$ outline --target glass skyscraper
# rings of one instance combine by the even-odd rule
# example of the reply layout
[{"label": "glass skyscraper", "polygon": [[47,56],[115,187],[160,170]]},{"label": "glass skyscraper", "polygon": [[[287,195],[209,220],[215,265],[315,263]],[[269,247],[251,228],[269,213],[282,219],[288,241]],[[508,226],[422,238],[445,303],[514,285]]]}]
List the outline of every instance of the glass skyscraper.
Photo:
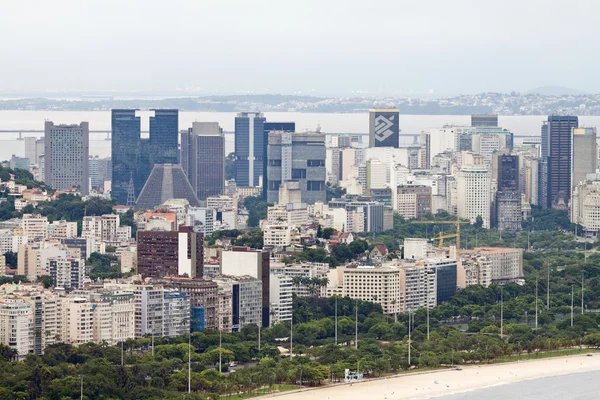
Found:
[{"label": "glass skyscraper", "polygon": [[264,125],[266,120],[263,114],[258,112],[244,112],[239,114],[235,119],[235,178],[237,186],[246,187],[255,187],[259,186],[260,178],[263,174],[263,162],[267,155],[264,151],[265,130]]},{"label": "glass skyscraper", "polygon": [[130,178],[133,177],[134,181],[134,187],[136,196],[142,188],[144,182],[140,182],[139,173],[141,122],[134,109],[113,109],[111,122],[112,130],[112,187],[111,196],[116,200],[118,204],[126,204]]},{"label": "glass skyscraper", "polygon": [[178,124],[178,110],[174,109],[159,109],[153,110],[155,115],[150,118],[150,137],[149,141],[152,149],[151,158],[153,164],[178,164],[178,135],[179,131]]},{"label": "glass skyscraper", "polygon": [[567,209],[571,193],[571,170],[572,132],[573,128],[578,128],[578,116],[569,116],[551,115],[542,127],[542,141],[541,146],[542,156],[547,162],[547,187],[542,189],[547,193],[545,208]]},{"label": "glass skyscraper", "polygon": [[134,109],[114,109],[112,114],[112,196],[120,204],[127,204],[130,178],[133,178],[133,193],[136,200],[155,164],[178,164],[178,110],[154,110],[154,116],[150,117],[150,138],[146,139],[141,139],[141,120]]}]

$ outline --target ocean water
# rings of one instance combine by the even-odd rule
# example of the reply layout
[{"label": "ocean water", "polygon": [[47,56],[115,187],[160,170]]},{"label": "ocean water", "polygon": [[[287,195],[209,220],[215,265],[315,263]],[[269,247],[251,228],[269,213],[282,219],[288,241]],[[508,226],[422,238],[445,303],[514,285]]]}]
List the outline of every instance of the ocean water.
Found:
[{"label": "ocean water", "polygon": [[435,397],[435,400],[510,400],[516,399],[523,400],[591,400],[600,399],[600,371],[589,372],[523,381],[515,383],[497,386],[449,396]]},{"label": "ocean water", "polygon": [[[0,110],[0,131],[10,131],[0,133],[0,160],[9,159],[13,153],[21,157],[24,153],[24,142],[17,140],[20,130],[43,130],[45,120],[50,120],[56,123],[65,123],[70,124],[85,121],[89,122],[90,130],[109,130],[111,124],[110,111],[24,111]],[[368,133],[368,113],[309,113],[287,112],[268,112],[264,114],[269,121],[296,121],[297,131],[314,130],[320,125],[322,132],[329,134],[341,134],[345,133],[364,134]],[[470,115],[400,115],[401,133],[415,135],[428,128],[439,127],[445,124],[468,125],[470,121]],[[232,132],[234,128],[234,120],[236,113],[230,112],[179,112],[179,128],[184,129],[191,127],[192,121],[218,122],[226,132]],[[499,116],[499,125],[510,130],[519,136],[539,136],[544,116]],[[103,157],[110,156],[111,140],[105,140],[106,135],[101,133],[90,133],[90,154]],[[582,116],[580,120],[580,126],[600,126],[600,116]],[[148,130],[150,111],[140,111],[143,132]],[[232,152],[234,144],[232,134],[226,134],[226,152]],[[413,140],[411,136],[401,137],[401,144],[410,144]],[[23,133],[22,136],[42,137],[42,132]]]}]

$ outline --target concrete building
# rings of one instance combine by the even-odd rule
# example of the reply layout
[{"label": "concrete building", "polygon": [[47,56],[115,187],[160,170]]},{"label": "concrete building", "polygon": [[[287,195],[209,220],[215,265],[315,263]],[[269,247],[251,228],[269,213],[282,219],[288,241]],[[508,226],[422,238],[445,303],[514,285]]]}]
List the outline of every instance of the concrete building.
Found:
[{"label": "concrete building", "polygon": [[180,162],[199,200],[204,201],[207,197],[224,195],[225,186],[225,140],[222,129],[217,122],[193,122],[192,127],[187,130],[181,132]]},{"label": "concrete building", "polygon": [[[294,280],[294,278],[300,278],[319,279],[326,278],[329,271],[329,263],[298,262],[293,264],[271,263],[271,275],[283,276],[288,277]],[[300,297],[310,297],[314,296],[321,297],[326,297],[326,286],[313,285],[313,286],[302,283],[299,283],[292,286],[292,293]]]},{"label": "concrete building", "polygon": [[190,183],[181,166],[177,164],[154,164],[153,168],[146,181],[136,201],[135,206],[135,210],[152,210],[169,201],[175,199],[185,199],[192,206],[199,207],[200,203],[193,188]]},{"label": "concrete building", "polygon": [[596,173],[598,156],[596,128],[588,127],[581,128],[573,128],[572,132],[571,157],[571,189],[573,190],[577,184],[587,179],[587,175]]},{"label": "concrete building", "polygon": [[217,215],[217,211],[213,208],[201,207],[188,207],[188,215],[193,218],[193,222],[194,231],[203,233],[206,236],[210,235],[214,232],[215,228]]},{"label": "concrete building", "polygon": [[267,212],[267,224],[272,225],[286,225],[294,228],[298,228],[308,223],[309,222],[308,211],[306,205],[301,203],[297,204],[289,203],[285,206],[279,205],[268,207]]},{"label": "concrete building", "polygon": [[136,312],[136,338],[149,336],[162,337],[160,336],[168,337],[181,336],[190,332],[191,316],[190,298],[187,294],[174,290],[158,286],[142,285],[131,288],[135,296]]},{"label": "concrete building", "polygon": [[262,250],[253,250],[243,247],[235,247],[226,251],[222,251],[220,255],[221,271],[221,275],[236,276],[249,276],[259,280],[262,284],[262,327],[269,327],[270,303],[270,252]]},{"label": "concrete building", "polygon": [[95,240],[97,242],[104,242],[113,245],[117,245],[124,241],[131,239],[131,226],[120,226],[120,216],[117,214],[105,214],[101,216],[84,216],[82,222],[82,238],[91,239]]},{"label": "concrete building", "polygon": [[124,293],[114,294],[110,294],[94,295],[90,296],[93,309],[93,342],[98,343],[106,343],[110,346],[114,346],[126,340],[135,338],[135,298],[133,293]]},{"label": "concrete building", "polygon": [[95,156],[89,156],[89,173],[90,187],[93,189],[104,189],[104,185],[106,181],[112,181],[112,160],[110,157],[102,158]]},{"label": "concrete building", "polygon": [[268,158],[267,177],[268,175],[267,201],[275,203],[281,203],[279,196],[280,186],[285,182],[299,182],[301,194],[301,203],[313,204],[318,201],[326,201],[326,195],[325,184],[326,178],[325,158],[326,160],[325,135],[318,133],[294,133],[279,131],[269,132]]},{"label": "concrete building", "polygon": [[33,310],[30,304],[23,299],[16,296],[2,296],[0,299],[0,343],[5,345],[16,351],[19,359],[23,359],[28,354],[33,353],[34,338],[32,326],[33,324]]},{"label": "concrete building", "polygon": [[491,194],[490,190],[491,178],[487,168],[484,166],[464,166],[457,175],[457,203],[458,215],[462,218],[468,219],[472,222],[476,221],[477,217],[483,218],[483,227],[489,229],[490,227],[490,211],[491,203],[490,198]]},{"label": "concrete building", "polygon": [[[248,325],[260,325],[262,320],[263,327],[268,327],[270,313],[265,315],[264,299],[262,295],[264,287],[260,280],[248,275],[238,276],[220,275],[213,279],[225,292],[231,292],[231,331],[239,331]],[[223,325],[228,324],[224,320]]]},{"label": "concrete building", "polygon": [[489,248],[476,248],[472,250],[461,250],[460,254],[467,277],[471,276],[471,282],[475,282],[486,287],[492,284],[500,284],[510,282],[521,282],[524,276],[523,271],[523,249],[509,248]]},{"label": "concrete building", "polygon": [[76,188],[84,195],[88,195],[89,181],[89,125],[86,121],[78,125],[55,125],[50,121],[45,121],[45,139],[44,137],[45,148],[44,158],[45,164],[45,182],[51,187],[56,190],[63,190],[71,187]]},{"label": "concrete building", "polygon": [[371,109],[369,112],[369,147],[399,147],[399,134],[400,130],[399,125],[399,109]]},{"label": "concrete building", "polygon": [[55,221],[48,225],[48,238],[77,238],[77,222],[70,222],[63,220]]},{"label": "concrete building", "polygon": [[168,276],[186,275],[191,278],[203,276],[204,250],[204,235],[193,231],[192,227],[186,226],[181,226],[178,231],[137,231],[137,240],[138,271],[144,277],[158,278]]},{"label": "concrete building", "polygon": [[[346,226],[353,226],[353,230],[345,230],[348,232],[380,232],[385,230],[385,221],[386,217],[385,212],[385,206],[381,203],[370,201],[363,201],[332,200],[328,204],[330,210],[339,209],[344,209],[348,212],[353,213],[360,213],[362,216],[362,226],[354,227],[356,225],[350,223]],[[388,216],[387,219],[392,218],[392,216]]]},{"label": "concrete building", "polygon": [[24,214],[21,220],[21,226],[23,233],[27,237],[30,242],[43,241],[48,238],[48,220],[46,216],[42,216],[39,214]]},{"label": "concrete building", "polygon": [[175,288],[179,291],[188,295],[190,299],[192,322],[192,331],[217,330],[219,325],[219,321],[218,304],[219,300],[217,283],[206,279],[181,277],[165,277],[164,282]]},{"label": "concrete building", "polygon": [[418,260],[423,259],[427,257],[428,247],[428,240],[419,238],[405,238],[403,250],[404,250],[404,259],[413,259]]},{"label": "concrete building", "polygon": [[395,314],[401,311],[400,304],[401,299],[400,288],[400,272],[398,268],[391,266],[383,266],[379,267],[369,266],[351,266],[339,267],[330,271],[328,275],[330,283],[329,282],[328,292],[333,295],[338,294],[343,297],[347,296],[354,299],[373,302],[381,305],[384,313],[390,315]]},{"label": "concrete building", "polygon": [[[576,185],[572,193],[571,206],[571,222],[582,225],[586,237],[596,238],[600,232],[600,181],[597,179],[589,179],[580,182]],[[595,174],[588,177],[598,177]]]},{"label": "concrete building", "polygon": [[68,258],[53,258],[55,257],[47,259],[46,268],[52,280],[52,284],[54,288],[62,288],[68,290],[79,289],[83,288],[83,285],[86,278],[85,264],[84,260],[70,257]]},{"label": "concrete building", "polygon": [[397,200],[394,205],[394,210],[404,218],[406,219],[417,218],[421,218],[427,214],[432,212],[432,189],[430,186],[418,185],[403,185],[397,187]]},{"label": "concrete building", "polygon": [[498,114],[471,114],[471,126],[476,127],[498,127]]},{"label": "concrete building", "polygon": [[28,243],[28,237],[20,234],[16,234],[11,230],[5,229],[7,230],[0,230],[0,254],[4,254],[7,252],[11,252],[18,253],[20,246]]},{"label": "concrete building", "polygon": [[283,322],[288,322],[292,320],[293,286],[293,280],[291,277],[283,275],[271,274],[270,281],[270,294],[271,298],[270,309],[270,326],[276,323]]},{"label": "concrete building", "polygon": [[267,225],[263,227],[263,245],[270,247],[282,247],[289,246],[291,243],[292,228],[287,225]]}]

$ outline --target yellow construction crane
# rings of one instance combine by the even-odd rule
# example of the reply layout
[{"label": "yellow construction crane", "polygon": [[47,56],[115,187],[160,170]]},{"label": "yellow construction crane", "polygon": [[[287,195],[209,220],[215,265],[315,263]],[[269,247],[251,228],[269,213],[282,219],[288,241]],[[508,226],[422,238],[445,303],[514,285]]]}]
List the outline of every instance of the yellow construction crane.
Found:
[{"label": "yellow construction crane", "polygon": [[439,236],[434,238],[435,240],[439,240],[439,247],[442,248],[443,244],[443,239],[450,238],[456,238],[456,250],[459,251],[460,249],[460,224],[470,224],[470,222],[460,221],[460,217],[457,216],[457,219],[454,221],[434,221],[436,220],[428,221],[414,221],[410,224],[427,224],[431,225],[446,224],[451,224],[456,225],[456,233],[452,234],[444,235],[440,232]]}]

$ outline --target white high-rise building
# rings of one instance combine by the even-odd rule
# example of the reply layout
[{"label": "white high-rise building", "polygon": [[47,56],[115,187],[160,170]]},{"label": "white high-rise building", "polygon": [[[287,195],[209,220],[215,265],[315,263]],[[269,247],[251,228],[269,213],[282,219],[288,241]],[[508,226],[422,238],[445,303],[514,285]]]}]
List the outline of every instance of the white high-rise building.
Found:
[{"label": "white high-rise building", "polygon": [[489,229],[490,225],[491,187],[491,176],[486,166],[481,165],[475,166],[464,166],[457,175],[457,209],[459,217],[471,220],[474,223],[479,215],[483,220],[483,227]]}]

